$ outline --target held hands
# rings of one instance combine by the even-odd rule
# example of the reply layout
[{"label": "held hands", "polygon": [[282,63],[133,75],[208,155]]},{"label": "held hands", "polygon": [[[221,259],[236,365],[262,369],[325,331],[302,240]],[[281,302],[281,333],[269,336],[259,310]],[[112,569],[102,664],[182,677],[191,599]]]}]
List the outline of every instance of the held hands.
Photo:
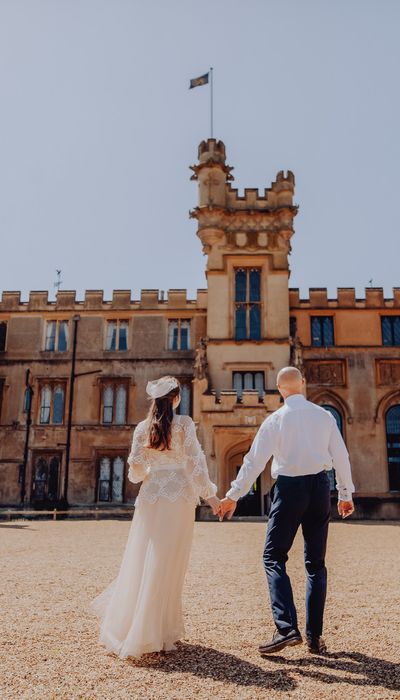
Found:
[{"label": "held hands", "polygon": [[225,496],[220,502],[220,506],[219,519],[221,523],[224,519],[225,514],[230,521],[236,509],[237,503],[233,500]]},{"label": "held hands", "polygon": [[351,515],[354,511],[355,510],[353,501],[343,501],[339,500],[338,503],[338,512],[340,516],[344,519]]},{"label": "held hands", "polygon": [[213,496],[206,500],[208,505],[212,508],[213,514],[219,517],[221,523],[224,519],[225,515],[227,515],[227,519],[231,519],[233,515],[237,505],[235,501],[226,497],[221,500],[216,496]]},{"label": "held hands", "polygon": [[209,505],[212,509],[214,515],[220,517],[220,513],[221,503],[220,499],[216,496],[213,496],[207,499],[208,506]]}]

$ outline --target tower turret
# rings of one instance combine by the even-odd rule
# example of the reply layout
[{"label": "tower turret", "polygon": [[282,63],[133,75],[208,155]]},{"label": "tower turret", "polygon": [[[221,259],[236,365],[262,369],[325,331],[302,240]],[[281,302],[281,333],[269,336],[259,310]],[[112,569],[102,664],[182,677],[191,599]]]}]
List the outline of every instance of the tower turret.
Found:
[{"label": "tower turret", "polygon": [[231,173],[232,168],[226,165],[226,160],[225,145],[220,141],[211,138],[206,141],[201,142],[198,149],[198,157],[199,163],[191,167],[193,174],[191,180],[198,180],[198,207],[226,207],[226,185],[228,181],[233,180]]}]

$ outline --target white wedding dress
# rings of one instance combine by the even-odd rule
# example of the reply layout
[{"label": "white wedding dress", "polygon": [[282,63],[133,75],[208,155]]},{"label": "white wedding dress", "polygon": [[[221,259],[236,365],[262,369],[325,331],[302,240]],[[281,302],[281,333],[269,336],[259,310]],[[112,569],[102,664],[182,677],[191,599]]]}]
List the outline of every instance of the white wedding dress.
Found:
[{"label": "white wedding dress", "polygon": [[175,649],[174,645],[184,634],[181,597],[183,585],[191,548],[195,511],[199,498],[207,499],[216,494],[216,486],[210,481],[205,457],[197,437],[194,423],[189,416],[173,415],[171,439],[171,449],[162,451],[146,447],[148,420],[139,423],[134,432],[132,447],[128,460],[129,466],[128,478],[135,483],[143,481],[135,506],[135,511],[120,570],[116,579],[90,605],[101,621],[99,642],[122,658],[139,657],[145,653]]}]

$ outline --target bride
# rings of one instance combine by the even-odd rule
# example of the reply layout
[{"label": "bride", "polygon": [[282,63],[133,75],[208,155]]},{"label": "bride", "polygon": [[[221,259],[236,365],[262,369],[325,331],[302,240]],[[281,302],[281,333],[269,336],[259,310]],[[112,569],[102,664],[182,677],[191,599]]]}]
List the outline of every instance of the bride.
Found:
[{"label": "bride", "polygon": [[101,621],[99,642],[122,658],[139,657],[144,653],[175,650],[175,644],[184,634],[182,611],[182,590],[191,547],[196,504],[200,497],[206,500],[216,515],[219,511],[219,500],[216,496],[216,486],[210,481],[205,457],[197,438],[194,424],[191,418],[174,412],[180,402],[180,385],[175,377],[167,376],[147,384],[146,390],[152,402],[147,418],[138,424],[134,432],[132,446],[128,461],[129,466],[128,479],[135,483],[143,481],[135,506],[135,512],[118,576],[90,605]]}]

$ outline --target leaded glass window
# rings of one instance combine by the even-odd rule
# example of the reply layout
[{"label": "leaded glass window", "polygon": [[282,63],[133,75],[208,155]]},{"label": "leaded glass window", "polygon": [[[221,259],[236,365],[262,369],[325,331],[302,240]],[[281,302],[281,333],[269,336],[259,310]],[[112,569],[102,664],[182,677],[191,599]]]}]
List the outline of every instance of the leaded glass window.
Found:
[{"label": "leaded glass window", "polygon": [[311,327],[312,345],[318,347],[328,347],[334,345],[334,337],[333,316],[313,316],[311,319]]},{"label": "leaded glass window", "polygon": [[180,394],[181,400],[179,405],[177,411],[180,415],[191,415],[191,385],[188,383],[181,383],[181,387]]},{"label": "leaded glass window", "polygon": [[103,385],[102,396],[102,423],[105,424],[125,425],[127,418],[127,398],[128,394],[127,389],[127,383],[119,381],[110,381]]},{"label": "leaded glass window", "polygon": [[67,349],[67,344],[68,322],[66,321],[60,321],[58,325],[58,351],[66,351]]},{"label": "leaded glass window", "polygon": [[117,502],[123,502],[123,486],[124,464],[124,460],[119,456],[114,459],[113,464],[112,494],[112,501]]},{"label": "leaded glass window", "polygon": [[126,423],[126,404],[127,394],[125,385],[119,385],[116,389],[116,399],[115,422],[117,424],[122,425]]},{"label": "leaded glass window", "polygon": [[383,346],[400,346],[400,316],[393,315],[389,316],[381,316],[382,339]]},{"label": "leaded glass window", "polygon": [[103,423],[111,424],[113,421],[114,392],[113,386],[108,385],[103,388]]},{"label": "leaded glass window", "polygon": [[124,498],[124,474],[125,458],[121,455],[113,456],[105,455],[100,457],[99,462],[98,497],[98,501],[109,502],[123,502]]},{"label": "leaded glass window", "polygon": [[238,399],[241,399],[243,391],[250,390],[257,390],[261,400],[263,398],[265,391],[265,377],[264,372],[247,371],[249,372],[234,371],[232,378],[232,386],[237,395]]},{"label": "leaded glass window", "polygon": [[110,491],[111,461],[110,457],[105,456],[101,458],[100,463],[99,485],[98,490],[98,501],[110,501]]},{"label": "leaded glass window", "polygon": [[40,424],[46,424],[50,423],[51,404],[52,396],[52,391],[50,386],[46,385],[42,387],[41,393],[40,414]]},{"label": "leaded glass window", "polygon": [[45,351],[55,351],[56,335],[56,321],[47,321],[46,332]]},{"label": "leaded glass window", "polygon": [[4,352],[6,348],[7,325],[7,323],[5,322],[1,322],[0,325],[0,352]]},{"label": "leaded glass window", "polygon": [[389,489],[392,491],[400,491],[400,403],[391,407],[387,412],[385,418],[388,462],[389,484]]},{"label": "leaded glass window", "polygon": [[[40,391],[40,409],[39,420],[40,424],[62,424],[64,417],[64,386],[59,384],[44,384]],[[28,401],[26,392],[25,396],[25,400]],[[26,402],[26,408],[28,409],[28,405]],[[27,392],[31,392],[28,388]]]},{"label": "leaded glass window", "polygon": [[190,350],[190,319],[175,319],[173,320],[169,320],[168,325],[168,350]]},{"label": "leaded glass window", "polygon": [[128,348],[128,340],[129,322],[125,320],[113,320],[107,322],[106,339],[106,351],[126,351]]},{"label": "leaded glass window", "polygon": [[32,497],[33,501],[43,504],[45,502],[56,503],[58,496],[60,462],[60,454],[50,454],[46,452],[35,456],[34,460],[33,479],[33,490]]},{"label": "leaded glass window", "polygon": [[62,424],[63,420],[64,408],[64,389],[60,386],[56,386],[53,390],[53,424]]},{"label": "leaded glass window", "polygon": [[252,340],[260,340],[262,335],[261,330],[261,270],[257,268],[239,268],[235,270],[235,340],[242,340],[248,339]]},{"label": "leaded glass window", "polygon": [[63,352],[68,349],[68,321],[47,321],[46,326],[45,350],[51,352],[56,351]]}]

